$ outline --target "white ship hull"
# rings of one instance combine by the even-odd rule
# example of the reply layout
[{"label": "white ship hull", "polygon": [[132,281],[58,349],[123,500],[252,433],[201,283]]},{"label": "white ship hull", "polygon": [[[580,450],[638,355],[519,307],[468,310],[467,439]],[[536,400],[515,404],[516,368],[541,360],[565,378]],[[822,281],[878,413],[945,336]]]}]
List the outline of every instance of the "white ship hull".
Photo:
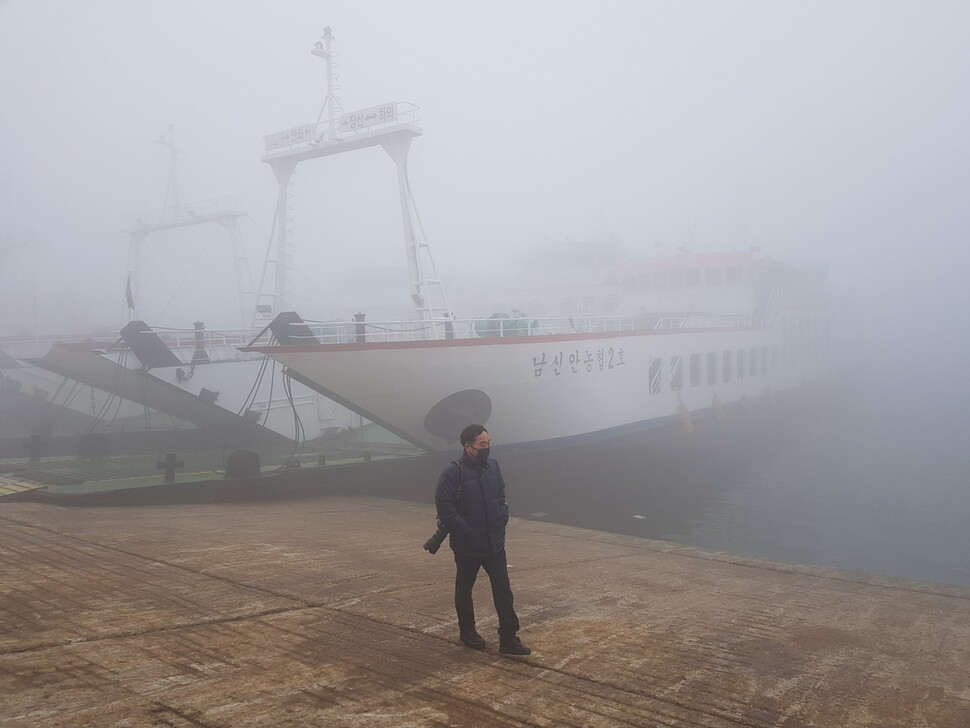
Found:
[{"label": "white ship hull", "polygon": [[424,449],[436,451],[452,449],[461,427],[474,421],[486,425],[499,444],[527,446],[605,436],[664,423],[684,410],[695,412],[803,384],[825,373],[829,350],[826,319],[821,315],[799,316],[799,324],[790,327],[783,319],[769,327],[620,331],[598,333],[373,343],[327,343],[310,346],[255,347],[285,365],[292,376]]}]

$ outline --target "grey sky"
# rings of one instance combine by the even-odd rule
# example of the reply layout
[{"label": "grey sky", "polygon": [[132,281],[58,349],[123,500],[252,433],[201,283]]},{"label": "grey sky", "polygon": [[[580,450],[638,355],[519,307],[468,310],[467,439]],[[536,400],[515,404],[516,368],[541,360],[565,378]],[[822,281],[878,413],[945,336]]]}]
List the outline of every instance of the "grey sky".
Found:
[{"label": "grey sky", "polygon": [[[413,144],[409,162],[412,185],[437,263],[446,278],[493,269],[539,243],[616,239],[634,255],[686,244],[697,251],[759,247],[780,260],[829,260],[839,279],[890,292],[913,277],[937,293],[957,283],[938,270],[967,270],[970,203],[969,4],[961,1],[729,2],[413,2],[46,0],[0,2],[0,161],[0,242],[8,236],[48,241],[8,251],[0,271],[0,335],[30,328],[34,317],[45,331],[122,323],[128,215],[163,207],[168,170],[165,150],[155,139],[174,124],[183,200],[239,196],[253,221],[244,226],[251,267],[258,274],[277,192],[270,168],[261,162],[263,136],[316,118],[325,95],[324,63],[308,53],[326,25],[333,27],[340,58],[340,101],[346,111],[393,100],[417,103],[425,135]],[[403,297],[405,265],[393,165],[379,149],[299,166],[293,189],[297,304],[310,317],[347,305],[338,282],[349,268],[378,265],[400,272]],[[220,326],[232,325],[231,257],[218,234],[203,238],[162,241],[152,254],[155,322],[182,326],[201,316]],[[215,310],[203,287],[228,300]]]}]

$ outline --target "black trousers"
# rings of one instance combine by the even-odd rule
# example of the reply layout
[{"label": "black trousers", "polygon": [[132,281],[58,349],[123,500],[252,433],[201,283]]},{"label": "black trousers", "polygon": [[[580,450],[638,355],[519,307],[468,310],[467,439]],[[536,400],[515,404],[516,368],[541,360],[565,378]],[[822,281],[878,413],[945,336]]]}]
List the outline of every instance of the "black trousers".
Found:
[{"label": "black trousers", "polygon": [[472,592],[480,568],[484,568],[489,577],[494,604],[499,618],[499,635],[501,640],[516,636],[519,629],[519,622],[513,607],[513,599],[508,572],[505,549],[495,555],[479,557],[472,557],[455,554],[456,570],[455,593],[455,604],[460,632],[470,633],[475,631],[475,616]]}]

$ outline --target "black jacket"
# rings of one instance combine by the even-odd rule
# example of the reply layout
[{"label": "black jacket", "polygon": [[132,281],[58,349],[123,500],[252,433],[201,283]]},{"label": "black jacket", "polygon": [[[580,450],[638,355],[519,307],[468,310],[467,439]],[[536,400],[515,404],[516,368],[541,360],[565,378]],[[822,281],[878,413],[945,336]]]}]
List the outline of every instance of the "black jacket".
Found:
[{"label": "black jacket", "polygon": [[449,542],[454,553],[465,556],[485,556],[497,554],[503,550],[505,545],[505,528],[510,517],[505,492],[505,485],[498,462],[491,458],[483,465],[471,459],[464,452],[459,460],[460,470],[453,462],[444,468],[438,480],[435,499],[438,519],[450,535]]}]

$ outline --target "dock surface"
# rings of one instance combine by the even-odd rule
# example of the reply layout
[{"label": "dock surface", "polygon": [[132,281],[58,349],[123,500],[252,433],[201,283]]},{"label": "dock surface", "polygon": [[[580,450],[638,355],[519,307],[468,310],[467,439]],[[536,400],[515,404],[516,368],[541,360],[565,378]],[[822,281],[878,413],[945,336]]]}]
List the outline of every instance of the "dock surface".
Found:
[{"label": "dock surface", "polygon": [[322,496],[278,502],[67,508],[41,503],[0,503],[0,726],[177,726],[241,728],[252,726],[337,726],[405,728],[413,726],[627,726],[964,728],[970,724],[970,590],[751,560],[632,537],[512,518],[507,549],[523,641],[534,649],[529,658],[498,655],[496,622],[484,573],[474,589],[480,630],[490,644],[484,653],[464,648],[457,641],[452,595],[454,563],[446,546],[433,557],[420,548],[435,526],[432,506],[374,498]]}]

